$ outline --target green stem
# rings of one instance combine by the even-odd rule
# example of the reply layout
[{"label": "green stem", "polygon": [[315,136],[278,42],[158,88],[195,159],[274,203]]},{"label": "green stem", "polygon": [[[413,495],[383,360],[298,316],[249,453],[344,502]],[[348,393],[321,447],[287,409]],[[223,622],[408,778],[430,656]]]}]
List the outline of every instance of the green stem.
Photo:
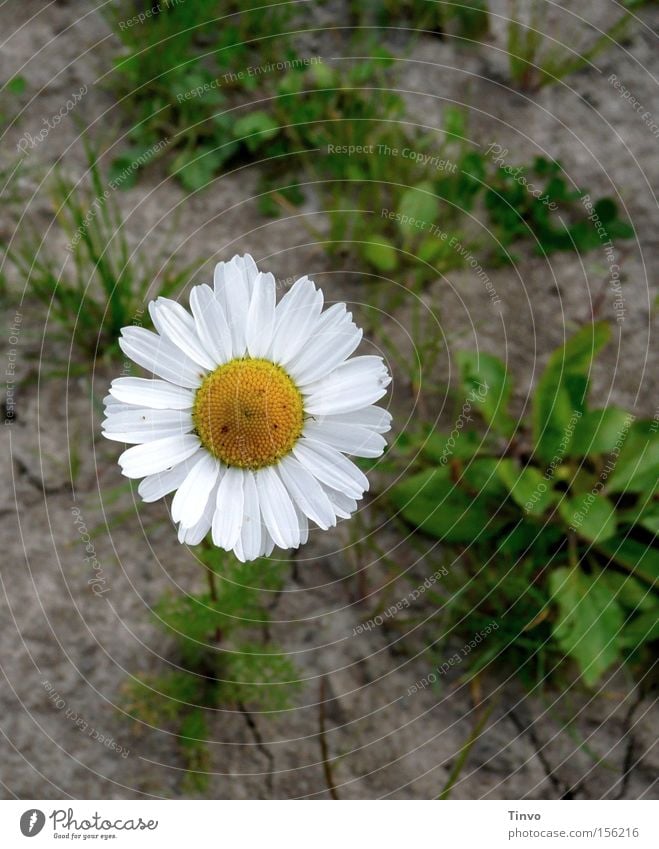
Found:
[{"label": "green stem", "polygon": [[452,790],[459,777],[465,765],[466,761],[473,746],[480,737],[492,710],[490,706],[482,715],[474,727],[471,733],[461,748],[457,758],[447,781],[438,797],[439,800],[445,800],[449,798]]},{"label": "green stem", "polygon": [[[203,564],[206,571],[209,589],[210,600],[217,606],[219,599],[217,588],[216,574],[212,567],[202,558]],[[215,643],[220,643],[223,637],[222,631],[219,625],[215,629],[214,637],[213,638]],[[210,551],[212,547],[206,538],[201,542],[201,546],[205,551]]]}]

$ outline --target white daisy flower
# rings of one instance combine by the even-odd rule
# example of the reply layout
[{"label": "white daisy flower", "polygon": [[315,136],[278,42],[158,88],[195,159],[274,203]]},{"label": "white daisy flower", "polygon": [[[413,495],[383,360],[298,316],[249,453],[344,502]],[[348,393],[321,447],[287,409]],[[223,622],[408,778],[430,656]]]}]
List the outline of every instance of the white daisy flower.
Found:
[{"label": "white daisy flower", "polygon": [[124,476],[142,479],[137,492],[149,503],[175,491],[171,507],[180,543],[199,544],[211,531],[213,543],[245,561],[270,554],[274,547],[296,548],[308,539],[309,520],[323,530],[335,525],[338,518],[348,518],[369,486],[366,476],[345,454],[371,458],[380,456],[386,444],[382,434],[390,430],[391,414],[374,405],[385,393],[391,378],[380,356],[352,356],[363,336],[342,303],[323,310],[323,295],[306,276],[298,280],[277,304],[274,275],[260,272],[250,255],[216,265],[213,289],[206,285],[193,287],[190,296],[191,315],[179,304],[162,296],[148,306],[157,333],[135,326],[123,328],[120,345],[124,353],[154,377],[121,377],[114,380],[105,402],[104,436],[112,440],[134,444],[118,457]]}]

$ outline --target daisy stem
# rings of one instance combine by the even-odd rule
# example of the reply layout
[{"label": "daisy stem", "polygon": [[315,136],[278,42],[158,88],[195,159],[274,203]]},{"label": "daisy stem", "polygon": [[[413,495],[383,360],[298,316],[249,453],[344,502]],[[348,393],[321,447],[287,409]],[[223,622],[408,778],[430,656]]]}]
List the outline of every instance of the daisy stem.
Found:
[{"label": "daisy stem", "polygon": [[[218,603],[219,598],[217,590],[216,575],[215,571],[203,557],[202,559],[207,575],[210,599],[214,604]],[[214,641],[217,643],[221,642],[223,635],[219,625],[215,628]],[[208,541],[206,537],[201,544],[202,548],[207,551],[211,551],[213,547]]]},{"label": "daisy stem", "polygon": [[206,569],[208,578],[210,597],[213,602],[217,603],[218,599],[216,581],[215,577],[215,573],[212,568],[206,565]]}]

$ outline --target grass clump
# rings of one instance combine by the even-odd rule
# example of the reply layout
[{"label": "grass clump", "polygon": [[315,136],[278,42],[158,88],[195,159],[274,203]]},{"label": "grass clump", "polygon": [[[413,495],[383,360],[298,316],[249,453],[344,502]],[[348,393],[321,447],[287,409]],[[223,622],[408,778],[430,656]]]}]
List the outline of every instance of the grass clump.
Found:
[{"label": "grass clump", "polygon": [[[23,225],[14,244],[6,249],[7,258],[27,285],[28,293],[48,307],[50,319],[59,327],[60,335],[85,355],[97,356],[116,351],[121,328],[134,322],[144,311],[144,302],[157,294],[167,295],[180,291],[196,265],[178,269],[172,261],[160,265],[156,260],[146,264],[136,259],[127,237],[128,225],[123,219],[113,193],[113,182],[105,183],[95,154],[88,148],[88,177],[82,185],[75,183],[59,170],[51,181],[50,192],[55,224],[47,240],[33,227]],[[52,249],[53,235],[65,238],[64,259]]]}]

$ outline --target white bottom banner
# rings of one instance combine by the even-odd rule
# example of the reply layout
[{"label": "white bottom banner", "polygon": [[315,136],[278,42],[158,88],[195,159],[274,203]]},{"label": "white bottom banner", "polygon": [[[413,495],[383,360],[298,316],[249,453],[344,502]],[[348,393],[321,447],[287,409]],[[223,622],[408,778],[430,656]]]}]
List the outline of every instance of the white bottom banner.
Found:
[{"label": "white bottom banner", "polygon": [[411,843],[442,847],[454,845],[465,847],[548,847],[615,846],[635,849],[659,847],[658,804],[650,801],[521,801],[349,801],[337,803],[318,801],[117,801],[27,801],[0,802],[0,847],[7,848],[96,843],[119,847],[178,846],[199,848],[227,846],[254,849],[271,846],[295,849],[352,849],[357,846],[404,847]]}]

